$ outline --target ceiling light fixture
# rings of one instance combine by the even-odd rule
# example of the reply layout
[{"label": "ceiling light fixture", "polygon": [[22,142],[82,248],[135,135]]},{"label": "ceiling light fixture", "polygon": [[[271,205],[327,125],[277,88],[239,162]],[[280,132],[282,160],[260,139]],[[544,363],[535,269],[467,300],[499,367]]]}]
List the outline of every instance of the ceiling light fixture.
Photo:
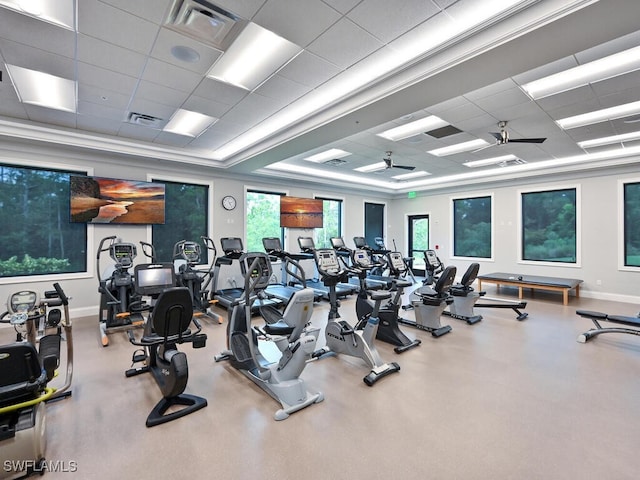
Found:
[{"label": "ceiling light fixture", "polygon": [[43,21],[71,30],[75,30],[75,23],[74,0],[0,0],[0,6],[22,13],[39,20]]},{"label": "ceiling light fixture", "polygon": [[535,100],[560,93],[586,85],[604,80],[640,69],[640,46],[639,46],[569,69],[522,85],[522,89],[526,92]]},{"label": "ceiling light fixture", "polygon": [[424,171],[416,171],[418,172],[413,172],[394,176],[391,178],[398,180],[406,180],[431,175],[431,173]]},{"label": "ceiling light fixture", "polygon": [[629,103],[582,114],[557,120],[556,123],[564,130],[593,124],[609,120],[621,118],[640,113],[640,101],[638,101]]},{"label": "ceiling light fixture", "polygon": [[380,162],[361,167],[356,168],[353,170],[360,172],[366,173],[381,169],[386,167],[386,163],[383,161],[384,162]]},{"label": "ceiling light fixture", "polygon": [[46,73],[28,69],[14,65],[6,64],[7,70],[20,101],[24,103],[36,105],[47,108],[71,112],[76,112],[76,82],[71,80],[51,75]]},{"label": "ceiling light fixture", "polygon": [[485,166],[490,165],[498,164],[510,161],[517,160],[517,156],[511,154],[507,155],[480,160],[476,160],[463,163],[463,165],[472,168]]},{"label": "ceiling light fixture", "polygon": [[351,155],[351,153],[337,148],[332,148],[332,149],[312,155],[308,157],[305,157],[302,159],[313,162],[321,163],[328,160],[342,158]]},{"label": "ceiling light fixture", "polygon": [[175,113],[171,119],[163,129],[165,131],[196,138],[219,119],[212,117],[196,112],[180,109],[175,112]]},{"label": "ceiling light fixture", "polygon": [[476,139],[473,140],[456,144],[428,151],[427,153],[440,157],[475,150],[479,148],[485,147],[491,145],[483,139]]},{"label": "ceiling light fixture", "polygon": [[619,143],[627,142],[636,140],[640,140],[640,131],[617,135],[604,137],[578,142],[578,146],[582,148],[588,148]]},{"label": "ceiling light fixture", "polygon": [[385,131],[376,135],[393,141],[397,141],[431,130],[445,126],[450,124],[436,116],[431,115],[431,116],[420,119]]},{"label": "ceiling light fixture", "polygon": [[300,47],[268,30],[253,23],[246,24],[246,26],[227,50],[214,64],[208,73],[208,77],[252,91],[256,89],[302,51]]}]

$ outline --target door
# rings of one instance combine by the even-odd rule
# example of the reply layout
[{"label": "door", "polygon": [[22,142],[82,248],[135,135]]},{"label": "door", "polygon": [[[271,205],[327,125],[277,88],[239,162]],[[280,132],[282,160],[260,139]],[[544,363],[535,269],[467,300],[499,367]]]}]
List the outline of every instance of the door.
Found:
[{"label": "door", "polygon": [[410,215],[408,218],[408,235],[409,241],[408,246],[409,250],[408,255],[413,258],[412,270],[414,275],[425,276],[425,266],[424,251],[429,249],[429,215],[423,214],[421,215]]},{"label": "door", "polygon": [[375,245],[375,238],[378,237],[384,238],[384,213],[385,205],[381,204],[365,202],[364,209],[364,219],[365,229],[364,234],[367,244],[373,248]]}]

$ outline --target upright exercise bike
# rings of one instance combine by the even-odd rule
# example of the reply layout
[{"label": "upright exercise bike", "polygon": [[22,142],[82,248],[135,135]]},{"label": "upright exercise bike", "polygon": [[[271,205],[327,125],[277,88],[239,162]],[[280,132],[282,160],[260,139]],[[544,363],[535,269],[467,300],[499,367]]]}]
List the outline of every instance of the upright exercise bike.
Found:
[{"label": "upright exercise bike", "polygon": [[[400,367],[396,362],[387,363],[383,361],[374,343],[380,321],[379,316],[381,301],[391,298],[391,294],[386,291],[373,291],[368,293],[374,304],[372,311],[362,329],[353,327],[345,321],[339,319],[338,304],[335,285],[346,280],[349,272],[341,269],[335,249],[317,249],[315,255],[318,270],[324,283],[329,289],[330,310],[325,330],[326,346],[314,353],[314,357],[318,358],[330,353],[344,354],[362,359],[371,369],[370,373],[363,378],[364,383],[369,386],[373,386],[378,380],[388,375],[399,371]],[[353,269],[353,273],[360,273],[359,269]]]},{"label": "upright exercise bike", "polygon": [[[416,339],[412,340],[401,331],[398,325],[400,302],[404,287],[409,287],[412,283],[395,276],[392,281],[391,297],[388,302],[381,306],[378,313],[379,323],[376,338],[396,346],[393,350],[397,353],[404,352],[421,344],[420,340]],[[356,311],[358,319],[357,329],[364,329],[366,323],[374,311],[375,302],[369,299],[372,292],[367,289],[366,278],[367,272],[376,266],[365,249],[357,249],[353,252],[352,259],[353,264],[359,271],[360,289],[356,303]],[[398,260],[394,254],[390,258]],[[403,263],[401,255],[399,260]],[[401,268],[396,265],[397,270]]]},{"label": "upright exercise bike", "polygon": [[[244,265],[245,279],[243,296],[236,301],[231,310],[227,330],[228,349],[215,357],[216,362],[228,360],[232,366],[240,371],[273,398],[281,404],[281,409],[277,410],[274,416],[274,420],[284,420],[293,413],[313,404],[321,402],[325,397],[321,392],[311,393],[300,376],[314,350],[320,329],[310,326],[310,319],[313,309],[314,293],[311,288],[303,288],[293,294],[284,312],[280,314],[275,308],[262,307],[261,312],[269,311],[267,322],[262,328],[252,327],[251,322],[252,305],[261,293],[268,286],[272,273],[271,264],[268,256],[261,252],[243,253],[239,260]],[[259,339],[274,342],[281,354],[279,360],[271,362],[259,350]],[[297,279],[304,285],[304,278]],[[298,264],[297,272],[303,272]]]},{"label": "upright exercise bike", "polygon": [[[115,236],[110,236],[102,239],[99,245],[97,253],[97,265],[99,284],[100,301],[99,316],[99,326],[102,345],[106,347],[109,343],[108,334],[117,331],[122,331],[134,328],[138,328],[144,326],[144,319],[140,310],[132,311],[132,306],[141,305],[141,297],[136,294],[134,280],[130,270],[133,266],[133,262],[137,255],[137,250],[135,244],[123,242]],[[108,252],[114,263],[112,269],[102,272],[100,268],[101,253]]]},{"label": "upright exercise bike", "polygon": [[[16,332],[16,342],[0,346],[0,456],[5,462],[0,472],[0,479],[28,476],[33,473],[43,474],[45,470],[46,430],[46,411],[44,402],[71,396],[70,388],[73,369],[73,351],[70,319],[68,309],[68,299],[59,284],[55,282],[53,291],[48,291],[41,300],[34,291],[23,291],[11,294],[7,303],[8,310],[2,316],[1,321],[12,324]],[[60,347],[63,329],[67,348],[65,384],[57,388],[50,384],[60,364]],[[60,305],[64,311],[64,319],[60,311]]]},{"label": "upright exercise bike", "polygon": [[[197,319],[193,317],[193,306],[188,288],[175,286],[175,275],[172,263],[164,264],[140,264],[135,267],[136,290],[139,295],[152,297],[152,303],[143,336],[137,340],[132,330],[127,331],[131,343],[142,348],[134,352],[132,360],[134,364],[143,362],[142,366],[129,368],[125,373],[126,377],[151,372],[163,396],[147,417],[146,426],[151,427],[177,419],[201,409],[207,406],[207,400],[201,397],[184,393],[188,379],[188,366],[186,354],[178,350],[178,344],[191,343],[194,348],[203,348],[206,344],[207,335],[200,332],[202,328]],[[190,329],[192,322],[196,329]]]}]

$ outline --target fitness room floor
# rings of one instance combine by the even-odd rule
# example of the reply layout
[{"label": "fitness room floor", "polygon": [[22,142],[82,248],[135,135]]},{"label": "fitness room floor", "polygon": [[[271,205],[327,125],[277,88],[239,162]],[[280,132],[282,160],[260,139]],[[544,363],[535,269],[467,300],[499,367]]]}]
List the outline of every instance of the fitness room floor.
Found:
[{"label": "fitness room floor", "polygon": [[[557,294],[536,292],[534,297],[525,297],[529,318],[519,323],[510,309],[481,309],[484,320],[474,326],[443,316],[442,323],[453,325],[453,332],[438,339],[410,327],[402,327],[409,336],[422,339],[422,345],[398,356],[388,344],[376,342],[385,361],[398,361],[402,370],[369,387],[361,380],[369,370],[359,358],[332,357],[309,363],[302,375],[311,389],[322,390],[326,399],[277,423],[272,417],[280,405],[227,363],[214,363],[214,355],[225,349],[225,324],[205,320],[204,330],[208,336],[207,348],[181,347],[188,355],[189,380],[186,392],[208,398],[208,407],[182,418],[153,428],[145,428],[146,416],[162,396],[150,373],[125,379],[134,348],[123,333],[111,333],[109,347],[100,347],[96,317],[74,318],[75,367],[71,398],[47,405],[47,461],[75,462],[77,472],[48,472],[45,478],[119,479],[231,479],[235,480],[396,479],[637,479],[640,473],[638,445],[640,438],[640,341],[632,335],[606,334],[586,344],[576,343],[577,336],[591,327],[591,322],[574,314],[578,308],[635,316],[638,306],[573,297],[565,307]],[[313,323],[324,328],[328,311],[327,301],[314,306]],[[355,298],[342,301],[341,318],[353,321]],[[517,291],[502,287],[499,294],[514,301]],[[497,290],[487,289],[487,296],[498,297]],[[317,346],[324,345],[322,332]]]}]

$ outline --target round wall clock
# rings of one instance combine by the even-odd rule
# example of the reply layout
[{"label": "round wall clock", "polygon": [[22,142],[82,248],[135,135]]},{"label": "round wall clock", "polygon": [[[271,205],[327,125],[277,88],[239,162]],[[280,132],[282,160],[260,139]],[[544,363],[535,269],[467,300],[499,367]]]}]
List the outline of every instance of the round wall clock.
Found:
[{"label": "round wall clock", "polygon": [[229,211],[234,210],[237,204],[236,199],[232,196],[229,195],[222,198],[222,207]]}]

